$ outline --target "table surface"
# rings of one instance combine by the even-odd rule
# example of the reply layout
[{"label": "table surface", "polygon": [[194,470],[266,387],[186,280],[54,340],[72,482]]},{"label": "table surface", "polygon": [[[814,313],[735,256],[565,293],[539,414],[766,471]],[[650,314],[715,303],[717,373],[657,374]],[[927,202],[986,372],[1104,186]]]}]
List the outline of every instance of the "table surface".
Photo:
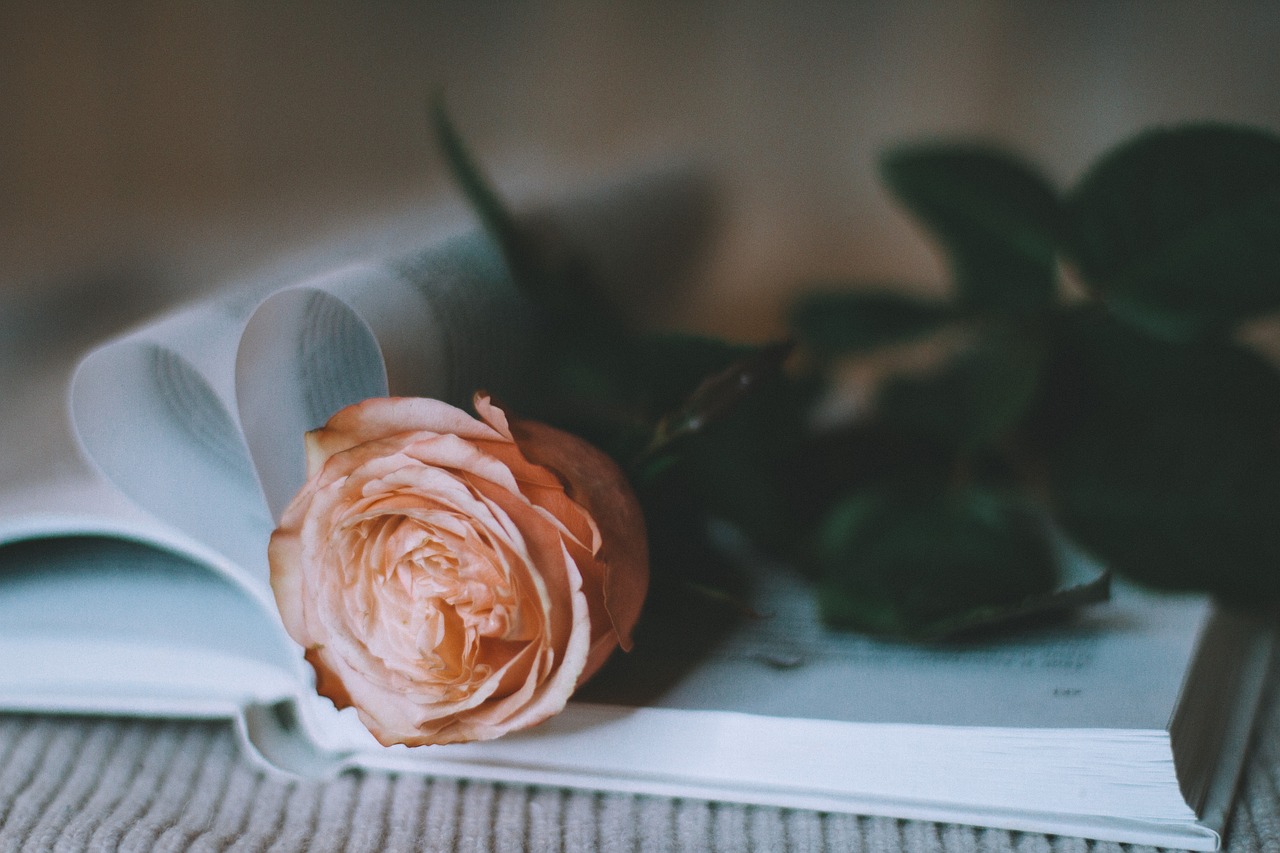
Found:
[{"label": "table surface", "polygon": [[[212,722],[0,715],[0,851],[371,851],[545,851],[549,853],[588,851],[751,851],[969,853],[1057,853],[1138,849],[1125,845],[932,823],[635,796],[465,782],[376,773],[351,773],[327,782],[287,781],[257,770],[240,755],[230,725]],[[1280,852],[1280,680],[1272,678],[1228,831],[1227,850]]]}]

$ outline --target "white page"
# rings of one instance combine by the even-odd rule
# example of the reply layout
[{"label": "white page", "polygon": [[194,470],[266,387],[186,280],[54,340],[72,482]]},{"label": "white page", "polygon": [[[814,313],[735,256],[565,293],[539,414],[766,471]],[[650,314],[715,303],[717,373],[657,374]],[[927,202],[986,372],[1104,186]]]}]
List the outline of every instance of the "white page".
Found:
[{"label": "white page", "polygon": [[656,647],[630,665],[623,659],[585,692],[594,702],[636,701],[655,707],[730,711],[790,718],[960,726],[1165,729],[1211,606],[1204,596],[1165,595],[1114,582],[1111,601],[1088,607],[1069,622],[951,643],[905,644],[827,629],[822,624],[812,588],[782,566],[755,576],[757,606],[764,618],[746,620],[701,660],[691,663],[675,685],[644,687],[645,674],[663,669],[663,657],[677,660],[689,650]]},{"label": "white page", "polygon": [[72,381],[70,396],[74,431],[87,456],[106,479],[145,510],[227,557],[252,582],[267,589],[266,542],[273,525],[243,436],[236,399],[236,354],[245,325],[261,301],[272,293],[333,272],[362,257],[387,258],[430,239],[423,236],[444,227],[457,227],[458,212],[424,211],[370,223],[348,237],[292,255],[240,279],[219,285],[212,295],[194,301],[95,348],[80,361]]},{"label": "white page", "polygon": [[275,605],[259,586],[243,582],[244,574],[223,555],[147,513],[107,483],[78,455],[64,405],[71,360],[63,353],[48,364],[5,365],[5,384],[24,405],[6,407],[0,427],[5,452],[0,455],[0,652],[0,709],[97,713],[139,713],[189,716],[230,715],[243,703],[295,695],[306,675],[296,651],[273,615]]},{"label": "white page", "polygon": [[[416,232],[401,222],[379,239],[302,255],[98,347],[81,362],[72,385],[72,410],[77,435],[89,456],[111,482],[145,509],[226,556],[264,589],[267,583],[266,544],[274,514],[301,484],[302,433],[317,426],[344,404],[387,393],[436,397],[465,404],[471,393],[527,365],[522,347],[531,312],[518,296],[496,249],[468,216],[465,228],[439,226]],[[586,234],[599,242],[577,246],[603,275],[602,284],[613,291],[675,279],[705,245],[710,186],[691,172],[645,174],[549,207],[532,218],[570,236]]]},{"label": "white page", "polygon": [[97,712],[113,710],[187,715],[227,714],[248,702],[277,701],[295,695],[302,675],[291,641],[268,616],[267,604],[207,564],[172,550],[126,538],[118,529],[91,534],[82,529],[68,536],[48,535],[0,547],[0,707]]},{"label": "white page", "polygon": [[248,447],[272,515],[276,518],[305,479],[303,433],[323,425],[339,408],[368,398],[388,395],[433,397],[460,404],[468,403],[458,375],[474,376],[473,383],[490,382],[513,373],[527,351],[529,306],[521,300],[494,244],[475,231],[440,240],[428,249],[390,263],[356,263],[270,295],[250,316],[240,340],[236,370],[237,404]]}]

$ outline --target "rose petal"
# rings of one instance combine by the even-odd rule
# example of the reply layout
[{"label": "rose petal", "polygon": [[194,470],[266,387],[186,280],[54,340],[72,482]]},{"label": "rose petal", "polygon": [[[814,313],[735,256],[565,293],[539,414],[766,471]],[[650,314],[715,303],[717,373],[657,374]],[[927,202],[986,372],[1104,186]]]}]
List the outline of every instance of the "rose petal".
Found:
[{"label": "rose petal", "polygon": [[473,396],[473,406],[482,421],[489,425],[509,441],[513,440],[507,417],[504,410],[493,401],[491,395],[483,391],[477,391]]},{"label": "rose petal", "polygon": [[304,657],[316,673],[316,689],[319,694],[331,699],[339,710],[352,706],[352,700],[345,686],[342,681],[325,662],[318,648],[313,647],[305,650]]},{"label": "rose petal", "polygon": [[491,427],[460,409],[437,400],[421,398],[373,398],[347,407],[334,414],[324,426],[306,435],[308,474],[309,478],[329,456],[370,441],[383,439],[400,433],[425,432],[454,435],[464,439],[484,440],[502,437]]},{"label": "rose petal", "polygon": [[583,507],[599,528],[602,544],[596,556],[604,566],[604,597],[608,614],[621,647],[628,651],[632,645],[631,633],[639,617],[647,590],[649,577],[648,546],[642,511],[623,473],[608,456],[580,438],[537,422],[512,419],[511,429],[517,443],[529,460],[555,471],[566,483],[567,495]]},{"label": "rose petal", "polygon": [[287,632],[304,647],[313,642],[305,629],[303,606],[307,597],[303,587],[301,554],[302,544],[296,529],[282,527],[273,532],[268,545],[268,559],[270,567],[270,583],[277,602],[280,615]]}]

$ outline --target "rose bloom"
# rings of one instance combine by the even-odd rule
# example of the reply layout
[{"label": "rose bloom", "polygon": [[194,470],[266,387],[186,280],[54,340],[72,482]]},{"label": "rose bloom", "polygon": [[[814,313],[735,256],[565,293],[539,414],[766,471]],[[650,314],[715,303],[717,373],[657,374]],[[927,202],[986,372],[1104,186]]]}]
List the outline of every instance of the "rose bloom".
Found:
[{"label": "rose bloom", "polygon": [[412,746],[489,739],[536,724],[560,711],[573,691],[599,668],[616,646],[628,650],[648,584],[647,542],[640,509],[621,471],[605,454],[576,437],[539,423],[508,418],[486,395],[476,395],[478,419],[440,401],[411,398],[372,399],[347,408],[306,436],[308,481],[284,512],[270,543],[271,582],[285,628],[302,645],[317,677],[317,689],[341,708],[352,706],[380,743]]}]

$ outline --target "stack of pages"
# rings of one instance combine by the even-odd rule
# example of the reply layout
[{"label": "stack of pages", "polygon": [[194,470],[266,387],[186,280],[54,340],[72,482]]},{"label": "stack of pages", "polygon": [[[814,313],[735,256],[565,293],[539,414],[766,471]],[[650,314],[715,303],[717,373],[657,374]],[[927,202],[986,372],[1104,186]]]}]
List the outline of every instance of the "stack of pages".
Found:
[{"label": "stack of pages", "polygon": [[[532,730],[485,743],[416,748],[380,747],[353,717],[313,694],[311,671],[280,625],[268,583],[266,543],[280,509],[304,480],[301,436],[343,405],[387,392],[461,400],[519,370],[526,313],[496,249],[482,234],[459,232],[421,245],[349,258],[332,268],[278,271],[156,320],[87,354],[55,396],[69,395],[68,422],[40,427],[76,439],[56,463],[7,481],[0,496],[0,710],[233,718],[249,755],[282,772],[319,776],[359,767],[927,819],[1194,849],[1217,848],[1271,655],[1273,635],[1263,626],[1195,597],[1160,595],[1117,584],[1111,601],[1060,624],[945,646],[896,645],[823,630],[807,585],[782,570],[761,571],[755,587],[762,614],[710,643],[655,642],[612,665],[559,716]],[[575,216],[588,223],[600,268],[636,276],[669,274],[673,254],[690,251],[691,240],[664,223],[693,221],[705,198],[680,182],[635,182],[559,212],[571,233]],[[1089,571],[1087,557],[1064,550],[1063,559]],[[4,446],[17,453],[24,445],[10,433]]]}]

